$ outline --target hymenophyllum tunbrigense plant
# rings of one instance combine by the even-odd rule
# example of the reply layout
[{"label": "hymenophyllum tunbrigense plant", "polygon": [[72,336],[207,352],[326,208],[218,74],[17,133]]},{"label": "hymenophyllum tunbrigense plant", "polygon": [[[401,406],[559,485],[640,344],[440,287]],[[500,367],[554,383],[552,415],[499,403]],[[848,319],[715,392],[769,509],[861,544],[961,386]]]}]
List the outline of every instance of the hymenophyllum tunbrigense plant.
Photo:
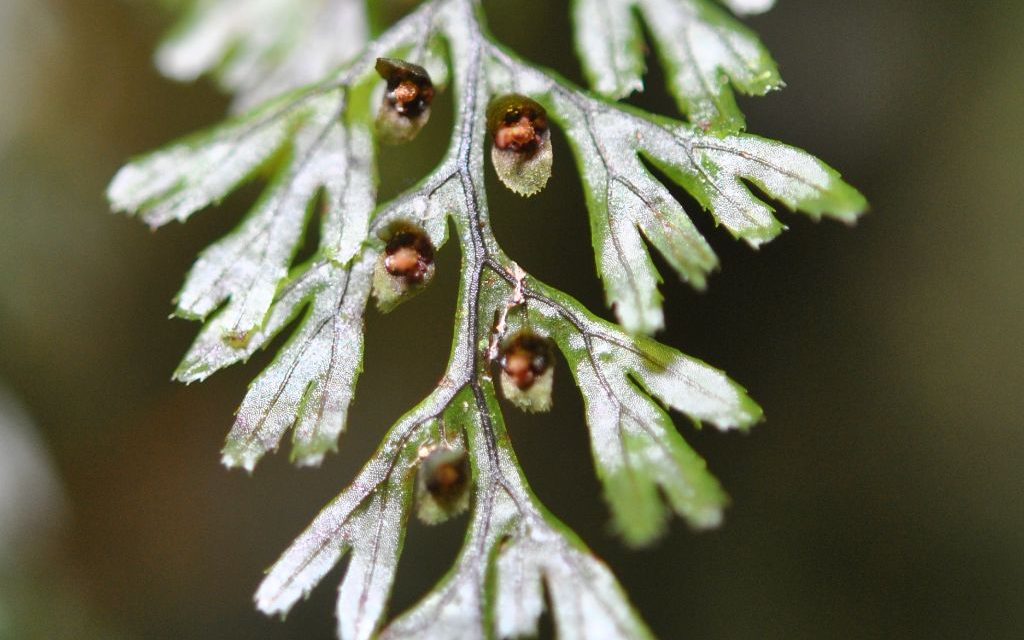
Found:
[{"label": "hymenophyllum tunbrigense plant", "polygon": [[[506,638],[535,634],[547,592],[559,638],[645,638],[651,636],[607,567],[539,503],[526,482],[505,429],[495,381],[510,404],[531,412],[547,409],[558,351],[583,395],[594,461],[616,529],[630,545],[648,544],[662,532],[670,511],[698,529],[719,525],[726,496],[704,463],[677,432],[666,410],[724,429],[744,429],[761,420],[761,409],[725,374],[649,337],[665,324],[650,244],[684,280],[702,289],[717,256],[650,166],[682,187],[729,233],[757,247],[784,228],[750,185],[793,211],[851,222],[866,208],[865,200],[828,166],[799,149],[748,134],[732,93],[762,94],[782,85],[776,67],[756,36],[730,14],[767,9],[768,0],[577,0],[572,4],[578,49],[590,91],[517,57],[487,34],[480,0],[428,0],[372,39],[364,4],[351,0],[199,0],[157,55],[162,70],[183,80],[210,71],[235,95],[237,117],[126,165],[107,193],[114,208],[136,215],[153,227],[189,218],[256,176],[266,180],[265,192],[236,230],[201,253],[176,300],[176,315],[205,323],[175,375],[189,383],[249,357],[297,319],[294,331],[270,365],[250,384],[222,453],[225,465],[250,469],[291,430],[291,456],[298,465],[316,465],[337,446],[362,364],[364,311],[371,297],[386,312],[428,285],[451,224],[463,255],[450,361],[438,387],[392,426],[362,471],[273,564],[256,595],[257,607],[268,614],[288,612],[346,554],[351,555],[336,604],[340,638]],[[599,319],[570,296],[539,281],[503,251],[491,231],[484,172],[495,169],[506,186],[525,196],[541,191],[551,175],[551,127],[561,128],[573,150],[586,199],[598,272],[619,324]],[[469,508],[468,530],[455,566],[419,604],[385,624],[385,612],[411,511],[429,523],[441,522]],[[438,166],[409,191],[385,203],[376,199],[376,145],[406,142],[429,122],[432,100],[438,91],[452,91],[456,111],[448,151]],[[643,87],[645,43],[641,23],[646,26],[684,120],[651,114],[616,101]],[[319,223],[319,251],[300,265],[293,262],[306,228]]]}]

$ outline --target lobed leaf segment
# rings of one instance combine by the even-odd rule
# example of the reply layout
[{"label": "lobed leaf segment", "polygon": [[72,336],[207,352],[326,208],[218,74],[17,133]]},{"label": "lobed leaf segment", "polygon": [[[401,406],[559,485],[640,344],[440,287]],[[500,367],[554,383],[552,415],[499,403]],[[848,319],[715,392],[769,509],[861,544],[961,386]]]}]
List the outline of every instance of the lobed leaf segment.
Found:
[{"label": "lobed leaf segment", "polygon": [[[176,315],[206,323],[174,376],[189,383],[249,357],[301,316],[296,328],[272,363],[250,385],[223,450],[224,464],[251,469],[292,430],[292,457],[298,464],[317,465],[337,444],[362,364],[363,316],[372,292],[385,311],[406,300],[428,281],[451,220],[463,255],[452,351],[445,375],[435,390],[396,423],[354,481],[324,509],[272,567],[256,594],[257,607],[269,614],[285,614],[348,553],[337,609],[339,638],[508,638],[535,634],[547,592],[560,638],[650,638],[650,634],[607,567],[537,501],[516,461],[490,377],[498,369],[512,404],[533,411],[550,406],[551,348],[561,352],[584,398],[595,464],[618,531],[629,544],[644,545],[662,533],[670,511],[698,529],[718,525],[727,497],[702,460],[674,429],[667,408],[722,429],[746,429],[762,418],[761,409],[724,373],[647,337],[664,325],[657,274],[645,238],[683,279],[701,288],[718,260],[683,208],[644,163],[652,165],[690,193],[726,230],[756,246],[783,230],[771,207],[746,185],[798,212],[850,222],[866,207],[865,200],[830,167],[799,149],[740,132],[743,124],[729,87],[757,94],[781,84],[774,66],[756,38],[723,9],[705,0],[576,0],[577,37],[594,94],[519,59],[486,34],[478,0],[430,0],[366,45],[359,54],[315,84],[281,95],[245,115],[132,162],[118,173],[107,192],[114,209],[135,214],[154,227],[190,217],[257,175],[270,175],[265,193],[236,231],[202,252],[176,300]],[[525,195],[541,190],[551,173],[550,124],[562,128],[572,147],[587,198],[598,271],[621,326],[598,319],[573,298],[535,279],[503,252],[491,231],[484,181],[486,139],[492,139],[492,161],[508,188]],[[414,188],[389,202],[376,202],[375,131],[396,118],[381,109],[409,106],[417,122],[390,141],[406,140],[423,126],[433,92],[449,83],[457,106],[449,149],[440,164]],[[383,626],[407,523],[414,506],[426,521],[440,522],[469,506],[471,514],[464,545],[453,569],[418,605]],[[640,87],[643,68],[638,15],[647,22],[671,76],[672,89],[688,122],[657,116],[610,101]],[[304,264],[292,264],[305,227],[320,224],[320,249]],[[386,75],[402,68],[416,86],[381,81],[375,69]],[[763,9],[769,3],[733,0],[727,4],[739,12]],[[165,46],[186,58],[197,56],[178,39]],[[193,31],[227,27],[211,19]],[[189,68],[211,69],[211,58]]]}]

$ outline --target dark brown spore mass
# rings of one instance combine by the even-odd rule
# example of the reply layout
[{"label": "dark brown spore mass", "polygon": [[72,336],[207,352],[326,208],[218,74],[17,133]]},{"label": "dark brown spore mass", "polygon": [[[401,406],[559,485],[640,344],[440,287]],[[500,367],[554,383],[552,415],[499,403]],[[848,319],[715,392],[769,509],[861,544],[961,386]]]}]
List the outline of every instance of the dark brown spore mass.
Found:
[{"label": "dark brown spore mass", "polygon": [[530,155],[536,152],[542,144],[549,125],[546,112],[542,106],[528,97],[517,95],[510,95],[494,101],[488,119],[495,146],[499,149]]},{"label": "dark brown spore mass", "polygon": [[435,94],[435,90],[428,73],[420,66],[400,60],[387,58],[378,58],[375,70],[386,80],[385,103],[398,114],[410,119],[414,119],[422,115],[430,106]]},{"label": "dark brown spore mass", "polygon": [[425,488],[436,501],[443,503],[450,503],[455,501],[461,496],[469,482],[469,471],[468,460],[465,454],[439,450],[431,453],[424,463],[426,474],[424,481]]},{"label": "dark brown spore mass", "polygon": [[512,380],[520,390],[525,391],[530,389],[538,377],[542,375],[550,368],[552,361],[551,347],[547,340],[532,334],[521,334],[513,339],[503,350],[499,363],[503,370]]},{"label": "dark brown spore mass", "polygon": [[390,275],[403,278],[407,281],[414,284],[422,282],[434,260],[434,247],[425,233],[409,230],[396,232],[388,242],[385,249],[384,267]]}]

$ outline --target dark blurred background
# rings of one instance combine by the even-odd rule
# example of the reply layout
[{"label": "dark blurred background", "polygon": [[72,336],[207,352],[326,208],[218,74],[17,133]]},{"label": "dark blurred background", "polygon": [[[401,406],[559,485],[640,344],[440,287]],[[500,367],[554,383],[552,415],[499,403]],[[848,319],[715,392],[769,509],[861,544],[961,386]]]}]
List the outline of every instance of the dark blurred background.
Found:
[{"label": "dark blurred background", "polygon": [[[680,523],[652,550],[630,551],[612,536],[590,461],[580,399],[561,368],[554,413],[540,418],[507,411],[514,443],[538,495],[610,564],[661,638],[1024,638],[1024,430],[1021,395],[1024,336],[1024,2],[782,0],[774,12],[749,20],[776,56],[789,89],[743,102],[751,131],[804,147],[831,162],[870,198],[874,209],[854,229],[782,214],[792,230],[757,253],[733,241],[680,193],[719,252],[723,266],[704,295],[669,281],[665,341],[726,370],[764,406],[769,420],[747,436],[682,428],[734,498],[722,529],[697,535]],[[150,55],[170,18],[143,1],[1,0],[0,25],[0,388],[0,637],[6,638],[332,638],[336,572],[283,623],[257,615],[250,599],[263,571],[323,504],[349,482],[389,425],[433,387],[446,362],[459,256],[453,243],[445,249],[437,286],[387,317],[370,311],[366,367],[341,451],[318,470],[294,470],[279,453],[250,476],[221,468],[217,453],[246,386],[270,354],[187,389],[168,380],[198,327],[167,318],[171,299],[198,250],[232,227],[259,191],[250,188],[189,222],[153,234],[136,221],[109,214],[102,195],[107,182],[125,159],[221,119],[228,102],[209,82],[181,86],[158,76]],[[555,177],[543,195],[524,202],[490,182],[494,224],[509,253],[534,273],[606,314],[594,272],[582,195],[564,139],[556,137]],[[495,35],[530,58],[579,81],[565,2],[486,2]],[[451,566],[466,518],[437,529],[412,524],[391,610],[407,608]],[[384,192],[391,195],[412,184],[444,151],[446,100],[431,127],[411,148],[384,153]],[[673,114],[654,61],[646,94],[633,102]],[[400,360],[406,372],[399,386],[388,372]]]}]

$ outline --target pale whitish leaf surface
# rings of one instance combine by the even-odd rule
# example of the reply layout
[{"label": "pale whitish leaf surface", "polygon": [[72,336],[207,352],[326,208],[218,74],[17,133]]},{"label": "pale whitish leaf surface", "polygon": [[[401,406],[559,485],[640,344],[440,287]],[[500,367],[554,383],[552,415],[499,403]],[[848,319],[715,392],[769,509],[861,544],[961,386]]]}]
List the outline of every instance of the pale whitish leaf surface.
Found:
[{"label": "pale whitish leaf surface", "polygon": [[194,80],[203,74],[214,72],[221,87],[235,95],[234,108],[239,111],[295,88],[321,80],[332,70],[358,53],[366,43],[368,32],[365,2],[350,0],[199,0],[158,50],[156,58],[158,67],[167,76],[184,81]]},{"label": "pale whitish leaf surface", "polygon": [[[374,255],[368,251],[350,272],[331,263],[319,264],[282,289],[279,301],[272,309],[267,323],[253,341],[264,345],[299,312],[301,306],[308,305],[302,322],[268,368],[252,382],[240,408],[224,449],[224,464],[252,469],[263,454],[276,449],[285,431],[294,425],[292,458],[304,465],[318,465],[326,452],[336,448],[338,437],[345,426],[348,407],[352,399],[363,356],[363,314],[369,292]],[[209,364],[210,358],[203,353],[196,354],[197,349],[218,348],[216,335],[205,337],[217,328],[209,323],[186,358]]]},{"label": "pale whitish leaf surface", "polygon": [[[827,166],[798,149],[752,136],[731,134],[743,125],[731,91],[763,92],[779,83],[773,65],[755,38],[712,0],[578,0],[575,15],[602,37],[581,40],[580,49],[597,66],[587,71],[601,93],[618,97],[640,87],[642,68],[639,15],[651,31],[690,125],[607,103],[511,56],[486,39],[475,0],[430,0],[368,45],[353,63],[312,88],[296,92],[231,123],[129,164],[115,179],[108,193],[115,208],[135,213],[154,226],[190,217],[265,168],[272,175],[266,192],[237,231],[203,253],[179,297],[178,314],[208,321],[176,374],[183,381],[201,380],[217,369],[248,358],[291,324],[295,332],[248,391],[225,449],[225,462],[250,468],[294,426],[293,458],[314,465],[336,444],[361,365],[363,315],[378,254],[392,224],[421,225],[438,248],[445,242],[449,217],[455,224],[464,259],[451,362],[436,390],[391,429],[378,451],[349,487],[316,518],[272,568],[256,595],[259,609],[283,615],[347,554],[352,554],[337,599],[340,638],[373,638],[381,627],[412,505],[417,464],[429,447],[465,442],[474,469],[473,508],[465,543],[453,570],[421,602],[380,632],[384,638],[507,638],[536,632],[547,594],[561,638],[649,638],[649,634],[607,568],[535,501],[515,461],[485,367],[492,350],[524,316],[558,343],[584,396],[595,461],[618,529],[629,543],[647,543],[661,532],[670,509],[698,528],[717,524],[726,497],[699,457],[676,432],[666,411],[671,409],[721,428],[744,428],[760,419],[760,409],[723,373],[636,333],[653,332],[664,323],[648,241],[684,279],[701,288],[717,258],[647,161],[684,188],[730,232],[756,246],[782,230],[770,206],[750,189],[806,214],[852,221],[866,203]],[[512,91],[538,99],[568,135],[586,188],[599,272],[625,331],[592,316],[574,300],[535,281],[504,255],[491,231],[483,186],[485,111],[490,99]],[[378,56],[419,56],[440,85],[448,76],[439,54],[445,45],[451,53],[456,115],[450,150],[438,168],[408,193],[375,210],[372,104],[347,105],[381,95],[363,83]],[[241,35],[222,15],[199,40],[193,75],[218,64],[225,47],[265,45],[271,33]],[[316,201],[322,201],[320,251],[304,266],[290,264]],[[766,4],[722,0],[740,14]],[[257,0],[246,10],[267,12],[281,0]],[[261,55],[239,57],[249,69],[263,65]],[[196,11],[214,11],[222,3],[210,1]]]},{"label": "pale whitish leaf surface", "polygon": [[544,608],[543,588],[548,591],[553,608],[552,617],[560,640],[618,640],[624,638],[640,640],[653,637],[632,609],[623,591],[605,564],[596,558],[570,534],[561,531],[557,523],[537,522],[530,526],[523,522],[505,545],[500,548],[496,565],[496,583],[493,608],[497,636],[503,639],[538,635],[538,619]]},{"label": "pale whitish leaf surface", "polygon": [[592,239],[598,271],[604,286],[608,304],[614,308],[620,322],[632,332],[652,333],[665,325],[658,285],[661,279],[648,253],[644,237],[664,256],[682,279],[703,290],[707,275],[717,264],[717,257],[681,206],[644,166],[637,155],[635,134],[618,121],[618,112],[611,111],[584,113],[568,105],[556,107],[556,112],[566,131],[581,171],[590,218]]},{"label": "pale whitish leaf surface", "polygon": [[305,597],[348,552],[351,556],[340,589],[337,603],[339,636],[345,640],[361,640],[371,637],[379,625],[392,587],[405,532],[412,496],[411,474],[419,446],[426,443],[424,429],[415,430],[416,420],[411,416],[395,427],[378,453],[370,461],[353,484],[323,510],[271,568],[255,595],[258,608],[268,614],[285,615],[297,601]]},{"label": "pale whitish leaf surface", "polygon": [[525,197],[536,195],[545,187],[551,176],[553,161],[553,150],[548,131],[539,147],[532,155],[526,156],[508,149],[504,150],[492,147],[491,159],[499,178],[505,186],[515,193]]},{"label": "pale whitish leaf surface", "polygon": [[381,640],[398,640],[408,638],[423,640],[465,640],[486,638],[486,608],[488,604],[485,592],[489,561],[493,551],[518,520],[519,514],[509,496],[496,490],[495,481],[500,478],[500,472],[493,464],[483,442],[487,435],[481,433],[481,420],[471,391],[466,390],[455,397],[447,419],[454,420],[457,414],[459,424],[469,432],[468,440],[473,468],[474,493],[471,520],[463,547],[453,568],[429,594],[409,611],[401,615],[384,629],[381,635]]},{"label": "pale whitish leaf surface", "polygon": [[[200,381],[216,370],[247,359],[302,313],[297,329],[268,368],[254,380],[240,408],[224,449],[224,464],[251,469],[264,454],[277,448],[285,432],[294,426],[292,459],[301,464],[318,465],[326,452],[336,448],[361,366],[363,317],[377,248],[375,243],[356,258],[369,236],[369,219],[377,201],[369,90],[363,79],[375,77],[373,51],[349,68],[339,70],[329,82],[287,95],[251,113],[127,165],[112,181],[108,194],[115,209],[135,213],[154,226],[182,219],[219,200],[264,166],[273,174],[263,195],[237,230],[202,252],[177,299],[177,315],[208,320],[175,375],[184,382]],[[378,216],[378,231],[395,219],[421,223],[439,248],[447,236],[444,221],[449,190],[436,188],[429,192],[417,191],[397,200]],[[376,44],[382,54],[404,49],[427,37],[413,15]],[[320,245],[313,263],[288,271],[310,216],[320,220]],[[430,47],[426,56],[436,66],[438,48]],[[310,211],[315,202],[322,203],[322,210]]]},{"label": "pale whitish leaf surface", "polygon": [[114,209],[135,213],[155,227],[171,220],[184,220],[194,212],[218,201],[279,151],[282,156],[274,178],[242,224],[236,230],[201,253],[178,296],[176,313],[182,317],[203,319],[226,302],[215,323],[226,339],[243,344],[262,322],[298,248],[315,197],[323,190],[326,207],[321,249],[325,256],[343,263],[352,258],[364,238],[375,201],[372,140],[365,124],[347,125],[343,118],[347,104],[347,93],[340,89],[289,97],[213,131],[142,158],[121,169],[107,192]]},{"label": "pale whitish leaf surface", "polygon": [[[736,131],[744,127],[744,117],[735,103],[733,88],[745,94],[760,95],[782,84],[774,62],[756,36],[711,0],[579,0],[576,4],[576,39],[581,61],[592,88],[610,98],[619,98],[642,87],[643,61],[643,37],[636,13],[642,17],[650,32],[666,73],[669,87],[682,112],[703,129],[719,133]],[[755,8],[755,2],[735,0],[729,5],[743,13]]]},{"label": "pale whitish leaf surface", "polygon": [[[371,240],[359,256],[346,267],[325,258],[299,270],[279,291],[263,325],[242,345],[224,340],[223,311],[207,322],[175,375],[185,383],[202,379],[218,369],[249,358],[305,309],[301,324],[268,368],[253,381],[239,409],[224,450],[224,464],[251,469],[265,453],[276,449],[284,433],[294,425],[292,459],[303,465],[318,465],[326,452],[336,449],[338,436],[345,429],[347,412],[362,365],[363,345],[363,315],[371,288],[374,267],[380,248],[380,240]],[[373,229],[384,230],[397,220],[423,227],[438,250],[447,240],[446,214],[460,203],[454,183],[441,179],[442,171],[426,180],[421,187],[398,198],[378,213]]]},{"label": "pale whitish leaf surface", "polygon": [[[548,589],[558,639],[567,640],[638,640],[651,637],[610,571],[556,521],[539,511],[522,487],[508,488],[517,492],[519,502],[503,491],[478,492],[474,514],[464,546],[453,570],[414,608],[397,619],[381,633],[381,640],[419,639],[424,640],[483,640],[494,637],[507,638],[529,637],[537,635],[539,619],[545,608],[543,589]],[[488,593],[488,581],[493,574],[493,592]]]},{"label": "pale whitish leaf surface", "polygon": [[826,217],[852,224],[866,209],[868,203],[859,192],[841,179],[839,173],[820,160],[802,150],[774,141],[747,134],[740,134],[721,138],[704,134],[685,124],[668,121],[654,121],[641,135],[640,152],[685,188],[733,234],[755,247],[773,238],[784,229],[773,214],[774,209],[745,184],[753,184],[768,197],[785,205],[788,209],[806,214],[815,220]]},{"label": "pale whitish leaf surface", "polygon": [[630,336],[616,326],[591,316],[576,300],[531,280],[529,291],[542,292],[535,298],[529,293],[529,325],[551,336],[565,356],[584,398],[595,464],[618,530],[629,544],[647,544],[663,532],[667,514],[664,502],[696,529],[717,526],[727,498],[699,455],[690,448],[676,430],[662,405],[677,410],[699,423],[708,422],[722,429],[747,428],[761,419],[763,413],[742,388],[718,370],[645,337]]},{"label": "pale whitish leaf surface", "polygon": [[345,427],[347,410],[353,396],[356,379],[361,369],[363,340],[363,313],[369,293],[373,254],[368,252],[350,270],[329,261],[320,261],[301,269],[278,292],[265,322],[243,346],[224,340],[223,314],[215,316],[205,325],[175,374],[176,379],[186,382],[201,380],[220,368],[248,359],[257,350],[263,348],[298,315],[303,314],[301,323],[273,361],[252,383],[238,411],[224,450],[224,464],[252,469],[265,452],[276,450],[285,431],[294,425],[292,458],[301,464],[317,465],[327,451],[335,449],[338,437]]},{"label": "pale whitish leaf surface", "polygon": [[742,15],[751,15],[766,12],[774,6],[776,0],[722,0],[724,4],[731,8],[736,13]]},{"label": "pale whitish leaf surface", "polygon": [[643,38],[632,3],[619,0],[574,0],[573,7],[576,47],[590,86],[599,93],[614,99],[622,98],[643,89],[643,75],[645,70]]},{"label": "pale whitish leaf surface", "polygon": [[491,387],[485,383],[480,389],[486,413],[479,413],[472,393],[466,392],[454,405],[463,407],[474,464],[475,492],[472,518],[463,547],[453,569],[422,601],[383,630],[381,640],[412,638],[423,640],[480,640],[535,635],[544,609],[543,587],[549,590],[558,637],[564,640],[642,639],[651,637],[609,570],[557,521],[542,509],[526,485],[507,438]]},{"label": "pale whitish leaf surface", "polygon": [[459,444],[466,414],[462,403],[453,401],[453,391],[439,389],[395,425],[385,438],[379,450],[345,491],[326,507],[271,568],[256,594],[257,607],[268,614],[286,614],[297,601],[305,597],[348,552],[352,553],[341,586],[337,603],[339,637],[345,640],[362,640],[373,636],[380,624],[393,583],[412,500],[416,466],[423,451],[441,444]]},{"label": "pale whitish leaf surface", "polygon": [[135,213],[152,227],[158,227],[173,220],[184,221],[195,212],[217,202],[253,173],[286,143],[292,131],[293,118],[300,120],[308,115],[305,109],[295,108],[293,98],[289,97],[269,104],[243,118],[235,119],[210,131],[191,136],[169,147],[135,160],[121,169],[108,188],[107,194],[115,210]]},{"label": "pale whitish leaf surface", "polygon": [[501,56],[490,72],[493,86],[510,81],[513,73],[518,86],[540,100],[563,130],[574,152],[586,195],[597,266],[608,299],[622,325],[630,332],[652,333],[664,326],[658,275],[643,240],[652,243],[683,280],[703,289],[707,273],[718,264],[715,255],[679,203],[640,160],[645,157],[693,195],[728,231],[755,246],[776,236],[784,228],[774,217],[772,207],[748,189],[746,182],[756,185],[765,195],[814,218],[827,216],[851,223],[867,207],[863,197],[841,179],[838,173],[810,154],[787,145],[746,134],[718,136],[691,125],[603,102],[567,87],[563,81],[522,64],[508,56]]}]

